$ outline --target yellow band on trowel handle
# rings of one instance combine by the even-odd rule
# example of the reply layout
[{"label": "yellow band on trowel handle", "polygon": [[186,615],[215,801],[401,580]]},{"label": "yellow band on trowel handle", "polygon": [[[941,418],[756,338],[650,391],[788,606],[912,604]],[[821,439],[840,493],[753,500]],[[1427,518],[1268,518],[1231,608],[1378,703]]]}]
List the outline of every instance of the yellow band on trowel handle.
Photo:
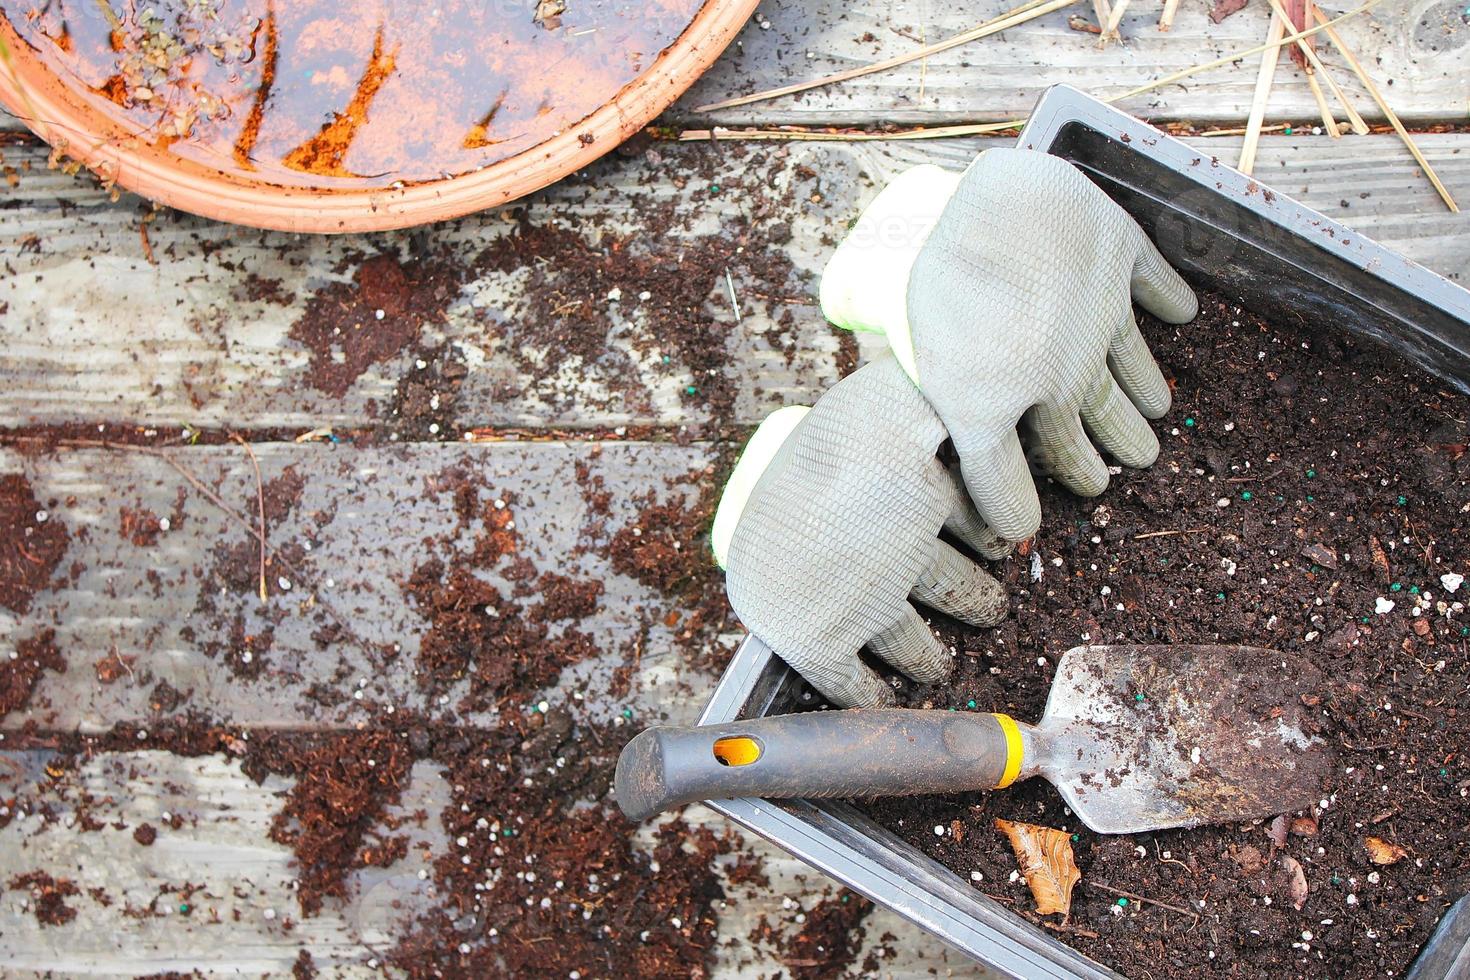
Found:
[{"label": "yellow band on trowel handle", "polygon": [[1017,723],[1008,715],[1001,713],[992,713],[1004,733],[1006,744],[1006,763],[1002,774],[994,789],[1005,789],[1014,782],[1020,773],[1023,759],[1023,742]]}]

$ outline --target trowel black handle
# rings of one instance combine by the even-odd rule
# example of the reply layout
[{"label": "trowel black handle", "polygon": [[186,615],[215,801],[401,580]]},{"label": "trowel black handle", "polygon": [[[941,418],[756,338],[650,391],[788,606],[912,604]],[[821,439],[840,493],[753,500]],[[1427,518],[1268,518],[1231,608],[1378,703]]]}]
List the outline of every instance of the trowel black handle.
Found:
[{"label": "trowel black handle", "polygon": [[780,716],[693,728],[653,727],[639,734],[622,749],[615,777],[617,800],[625,815],[639,821],[669,808],[704,799],[854,797],[944,794],[1004,787],[1015,779],[1021,764],[1022,740],[1015,722],[1005,715],[902,709],[855,709]]}]

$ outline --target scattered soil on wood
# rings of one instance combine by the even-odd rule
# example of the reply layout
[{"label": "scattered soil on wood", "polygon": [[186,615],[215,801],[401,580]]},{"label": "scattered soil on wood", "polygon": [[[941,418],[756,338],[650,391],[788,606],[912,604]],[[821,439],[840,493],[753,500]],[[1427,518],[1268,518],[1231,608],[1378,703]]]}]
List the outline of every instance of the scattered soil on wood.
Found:
[{"label": "scattered soil on wood", "polygon": [[158,834],[157,829],[150,824],[144,824],[140,825],[134,829],[133,836],[134,840],[142,846],[150,846],[156,841]]},{"label": "scattered soil on wood", "polygon": [[[680,201],[633,193],[626,197],[627,214],[607,213],[601,237],[593,241],[556,218],[533,223],[527,210],[518,209],[515,230],[493,240],[475,262],[481,273],[523,277],[505,308],[488,310],[488,327],[515,367],[496,392],[500,397],[532,399],[553,412],[586,411],[590,408],[653,414],[651,390],[666,390],[691,412],[729,420],[743,379],[730,370],[736,343],[768,345],[792,363],[797,354],[797,316],[788,300],[815,292],[788,258],[789,216],[807,206],[800,181],[777,188],[746,148],[722,148],[717,152],[682,156],[697,185]],[[743,321],[759,310],[773,325],[756,337]],[[723,211],[717,232],[694,226],[713,211]],[[594,167],[578,180],[593,190],[606,175]],[[741,200],[741,211],[732,214],[722,207],[727,196]],[[622,234],[612,230],[625,219],[637,227]],[[605,402],[590,403],[599,387],[606,392]],[[656,164],[661,150],[644,150]]]},{"label": "scattered soil on wood", "polygon": [[[471,689],[461,708],[478,710],[511,697],[525,698],[555,682],[562,669],[601,652],[592,637],[569,624],[553,630],[553,624],[574,622],[597,612],[604,587],[600,581],[578,579],[555,572],[539,573],[533,561],[521,554],[514,495],[498,493],[468,468],[455,467],[427,481],[426,494],[450,494],[457,524],[439,538],[424,541],[440,554],[422,561],[403,585],[404,592],[430,625],[418,644],[418,682],[426,691],[441,692],[468,676]],[[485,578],[487,573],[511,584],[510,596]],[[525,609],[519,600],[538,595],[541,601]]]},{"label": "scattered soil on wood", "polygon": [[[399,861],[408,852],[405,837],[388,835],[405,820],[423,820],[425,815],[392,816],[416,760],[441,766],[449,798],[440,818],[449,846],[432,863],[433,907],[411,919],[401,944],[386,957],[409,977],[460,976],[607,976],[707,977],[716,941],[716,909],[735,900],[725,896],[714,862],[737,846],[738,838],[675,821],[644,828],[624,820],[609,795],[616,756],[636,721],[596,724],[579,722],[565,709],[507,711],[495,729],[464,729],[404,716],[396,727],[337,733],[253,733],[249,739],[198,720],[164,719],[146,729],[121,724],[101,736],[44,735],[55,772],[73,771],[78,760],[109,752],[162,750],[185,756],[217,754],[240,757],[243,771],[258,780],[273,772],[294,780],[270,835],[294,850],[302,915],[308,916],[350,891],[354,872]],[[21,807],[54,825],[65,813],[25,794],[2,801],[0,827]],[[40,878],[28,876],[10,887],[52,887]],[[294,929],[290,916],[280,917],[281,928]],[[57,777],[45,776],[44,787],[55,787]],[[23,734],[10,744],[27,745]]]},{"label": "scattered soil on wood", "polygon": [[[1379,348],[1334,330],[1269,324],[1209,297],[1200,318],[1183,328],[1145,321],[1145,335],[1175,387],[1175,409],[1158,425],[1163,452],[1152,469],[1115,475],[1107,494],[1091,502],[1045,487],[1043,529],[1025,553],[991,566],[1012,595],[1012,616],[997,630],[976,630],[937,620],[936,627],[958,654],[956,678],[940,688],[899,683],[902,704],[943,709],[1005,711],[1026,722],[1040,718],[1058,655],[1079,643],[1241,643],[1289,650],[1316,663],[1330,683],[1318,719],[1338,756],[1319,807],[1286,821],[1112,837],[1090,833],[1040,778],[994,794],[867,803],[878,821],[1022,915],[1035,907],[1005,837],[991,827],[995,816],[1073,831],[1081,876],[1064,941],[1127,975],[1191,979],[1203,975],[1363,978],[1402,973],[1450,903],[1470,889],[1470,708],[1462,575],[1470,576],[1465,513],[1470,407],[1465,397]],[[1376,864],[1369,853],[1370,836],[1404,849],[1392,864]],[[1105,885],[1144,897],[1123,905]]]},{"label": "scattered soil on wood", "polygon": [[28,891],[31,908],[38,922],[45,926],[59,926],[71,921],[77,914],[76,909],[66,904],[67,898],[80,894],[80,889],[69,879],[55,878],[43,871],[38,870],[12,877],[8,883],[8,889]]},{"label": "scattered soil on wood", "polygon": [[141,506],[124,506],[119,508],[119,535],[139,547],[150,547],[156,543],[163,528],[160,518],[150,510]]},{"label": "scattered soil on wood", "polygon": [[450,304],[458,297],[466,269],[446,256],[426,256],[404,263],[395,255],[384,253],[360,261],[352,281],[333,283],[315,293],[288,335],[311,351],[311,368],[306,378],[313,387],[331,397],[340,398],[365,371],[416,345],[425,327],[443,323]]},{"label": "scattered soil on wood", "polygon": [[305,916],[317,913],[326,897],[345,898],[347,877],[354,869],[381,862],[381,856],[373,854],[374,835],[387,807],[397,801],[407,780],[413,757],[406,739],[399,733],[377,732],[313,739],[308,736],[256,736],[242,768],[258,780],[268,772],[294,777],[296,782],[272,823],[271,839],[292,847],[297,862],[298,901]]},{"label": "scattered soil on wood", "polygon": [[[251,530],[256,529],[263,514],[268,542],[272,529],[286,520],[298,506],[306,481],[294,466],[288,465],[277,476],[262,483],[259,494],[252,493],[237,503],[237,512],[250,522]],[[242,538],[234,544],[216,546],[213,578],[233,593],[258,594],[260,574],[260,543],[255,534],[243,530]],[[277,576],[273,558],[268,551],[265,566],[268,590],[272,589]]]},{"label": "scattered soil on wood", "polygon": [[715,563],[709,544],[709,531],[721,492],[739,452],[733,442],[708,466],[667,482],[671,491],[692,487],[691,498],[671,497],[660,502],[660,496],[651,490],[636,502],[641,508],[636,518],[615,532],[602,548],[614,570],[650,587],[667,601],[661,614],[664,625],[677,630],[676,638],[684,648],[683,654],[705,669],[718,674],[731,653],[716,641],[734,616],[725,595],[722,572]]},{"label": "scattered soil on wood", "polygon": [[[556,409],[571,407],[571,397],[555,386],[557,372],[573,369],[582,381],[599,381],[626,399],[624,410],[652,413],[645,370],[656,382],[682,381],[677,395],[686,406],[706,408],[720,419],[732,414],[738,381],[729,371],[732,339],[741,332],[730,290],[735,282],[750,283],[741,317],[759,305],[771,308],[753,289],[774,289],[782,296],[799,295],[804,287],[780,245],[791,237],[788,225],[755,224],[743,216],[719,235],[703,237],[693,247],[686,237],[666,234],[676,219],[672,204],[650,206],[636,237],[592,244],[574,230],[527,222],[489,246],[480,261],[485,269],[507,273],[532,270],[519,307],[500,324],[507,350],[513,353],[529,393]],[[797,325],[789,307],[774,315],[777,328],[766,336],[774,344],[789,343]],[[554,372],[544,359],[555,351]]]},{"label": "scattered soil on wood", "polygon": [[789,970],[792,980],[828,980],[841,975],[853,965],[866,937],[866,930],[863,923],[872,907],[871,902],[859,895],[845,890],[839,894],[823,900],[795,916],[801,928],[780,941],[780,958]]},{"label": "scattered soil on wood", "polygon": [[43,670],[65,672],[66,664],[55,643],[55,630],[48,628],[16,645],[13,654],[0,652],[0,720],[12,712],[25,707]]},{"label": "scattered soil on wood", "polygon": [[[196,643],[207,657],[221,659],[239,679],[258,679],[269,667],[275,627],[290,611],[282,605],[261,605],[262,571],[260,541],[252,531],[258,528],[263,508],[267,542],[272,543],[264,561],[264,587],[268,595],[285,591],[282,580],[291,583],[295,569],[303,569],[311,556],[297,537],[283,542],[274,532],[297,510],[307,480],[294,466],[288,465],[276,476],[261,483],[259,494],[252,492],[235,503],[236,511],[251,529],[240,528],[239,536],[213,546],[213,561],[206,572],[194,606],[208,635],[201,638],[194,626],[185,626],[184,640]],[[320,524],[329,522],[332,515],[318,515]]]},{"label": "scattered soil on wood", "polygon": [[308,950],[303,949],[299,951],[298,956],[292,967],[293,980],[312,980],[319,974],[315,966],[313,956]]},{"label": "scattered soil on wood", "polygon": [[410,367],[398,380],[384,423],[389,429],[389,441],[419,442],[450,441],[459,438],[455,425],[462,383],[469,374],[469,366],[448,344],[412,350]]},{"label": "scattered soil on wood", "polygon": [[22,473],[0,474],[0,605],[19,615],[27,612],[36,593],[49,587],[51,578],[67,549],[69,535],[62,522],[36,499],[30,483]]},{"label": "scattered soil on wood", "polygon": [[[716,949],[715,908],[726,901],[714,864],[737,840],[673,821],[654,828],[629,825],[606,797],[616,755],[635,722],[625,716],[608,726],[530,707],[566,666],[609,653],[581,621],[600,612],[605,586],[562,564],[538,569],[514,525],[521,503],[469,470],[443,475],[425,492],[450,495],[456,516],[425,542],[429,556],[398,586],[426,620],[416,667],[426,691],[469,690],[463,710],[499,709],[497,728],[469,731],[409,718],[404,709],[358,731],[318,734],[242,733],[191,714],[189,695],[161,682],[151,688],[149,721],[122,725],[100,737],[34,732],[7,741],[11,746],[43,746],[62,761],[133,750],[236,757],[255,779],[274,773],[294,781],[270,835],[294,851],[301,917],[332,907],[356,888],[356,872],[404,859],[410,841],[393,833],[394,811],[415,760],[445,765],[450,801],[442,817],[452,845],[432,868],[434,911],[422,915],[393,960],[412,975],[706,976]],[[491,369],[469,378],[464,345],[443,345],[440,329],[472,276],[515,276],[514,309],[469,308],[463,314],[483,319],[486,355],[514,362],[500,395],[549,408],[647,410],[650,385],[711,424],[684,429],[613,427],[576,433],[590,440],[660,439],[684,445],[712,436],[733,454],[749,432],[733,421],[740,382],[730,367],[746,344],[798,356],[792,298],[811,293],[783,252],[791,191],[766,188],[760,175],[744,177],[758,210],[708,233],[692,227],[743,179],[719,180],[745,153],[723,149],[703,155],[706,183],[694,204],[661,205],[636,216],[643,231],[593,241],[561,231],[559,213],[534,225],[516,208],[518,225],[470,263],[443,256],[352,258],[338,271],[352,280],[317,291],[290,333],[311,354],[310,384],[328,398],[341,397],[365,374],[402,371],[391,399],[373,407],[382,426],[350,440],[464,438],[460,386],[495,377]],[[730,627],[729,610],[706,544],[709,522],[732,457],[696,469],[637,501],[630,525],[589,456],[578,487],[588,505],[583,547],[658,594],[634,615],[671,631],[681,650],[715,651],[706,666],[724,666],[716,635]],[[198,615],[180,639],[229,664],[239,681],[286,675],[293,661],[272,649],[283,615],[324,613],[259,601],[259,543],[232,522],[209,558],[190,573],[200,579]],[[282,557],[267,566],[267,590],[314,560],[300,545],[326,522],[300,510],[305,479],[290,469],[265,484],[267,536]],[[128,496],[115,501],[121,537],[143,548],[167,539],[161,518]],[[113,653],[94,664],[116,684],[154,685],[143,659]],[[0,826],[19,812],[43,812],[44,779],[0,802]],[[350,699],[353,673],[322,682],[304,696],[330,706]],[[626,694],[647,637],[630,637],[612,697]],[[767,307],[775,327],[757,337],[731,307],[731,286],[743,317]],[[290,298],[280,284],[256,279],[245,298],[278,304]],[[258,510],[253,484],[229,502],[253,527]],[[118,828],[143,845],[167,828]],[[312,637],[328,649],[342,638],[326,626]],[[734,874],[758,882],[759,861],[746,861]],[[581,395],[590,387],[608,399],[589,408]],[[295,908],[271,921],[292,929]],[[226,442],[223,433],[205,433],[201,442]],[[841,333],[845,360],[856,351]]]},{"label": "scattered soil on wood", "polygon": [[444,831],[455,846],[435,862],[434,876],[443,899],[402,944],[392,959],[411,977],[433,977],[444,971],[465,976],[614,976],[681,977],[706,976],[715,939],[715,905],[725,898],[712,864],[734,841],[673,821],[645,833],[653,840],[649,852],[635,841],[640,829],[626,821],[607,797],[616,756],[625,738],[617,727],[580,725],[564,710],[510,714],[497,730],[473,737],[420,731],[410,737],[444,767],[453,794],[443,812]]}]

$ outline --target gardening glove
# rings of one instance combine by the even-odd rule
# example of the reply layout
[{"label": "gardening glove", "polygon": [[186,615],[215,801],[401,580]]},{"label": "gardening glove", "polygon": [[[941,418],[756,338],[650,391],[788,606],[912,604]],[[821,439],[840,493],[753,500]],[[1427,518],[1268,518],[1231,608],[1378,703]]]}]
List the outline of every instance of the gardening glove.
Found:
[{"label": "gardening glove", "polygon": [[1070,163],[1047,154],[1014,148],[983,151],[961,175],[925,164],[899,175],[867,208],[827,265],[820,284],[823,312],[837,327],[883,333],[903,367],[938,413],[953,440],[970,497],[990,529],[1009,542],[1027,539],[1040,528],[1040,504],[1017,425],[1024,425],[1035,466],[1081,496],[1096,496],[1108,485],[1108,470],[1093,443],[1126,466],[1147,467],[1158,457],[1158,442],[1145,419],[1162,417],[1170,407],[1171,391],[1146,346],[1133,317],[1131,299],[1165,322],[1186,323],[1198,312],[1195,295],[1128,215]]},{"label": "gardening glove", "polygon": [[728,599],[744,624],[833,703],[847,708],[892,705],[895,693],[857,655],[864,644],[895,669],[922,683],[934,683],[948,678],[954,662],[911,603],[911,599],[979,627],[1003,620],[1007,602],[999,583],[939,536],[941,527],[988,558],[1001,558],[1008,549],[981,522],[958,480],[934,455],[947,434],[937,416],[892,356],[885,356],[841,380],[810,408],[794,406],[775,411],[756,430],[732,473],[715,516],[711,539],[717,563],[726,570]]}]

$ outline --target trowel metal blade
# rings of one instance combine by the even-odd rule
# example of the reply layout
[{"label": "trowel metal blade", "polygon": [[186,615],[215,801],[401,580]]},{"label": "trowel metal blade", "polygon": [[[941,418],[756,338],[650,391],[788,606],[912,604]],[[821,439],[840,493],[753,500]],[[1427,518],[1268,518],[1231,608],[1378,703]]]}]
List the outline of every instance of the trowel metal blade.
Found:
[{"label": "trowel metal blade", "polygon": [[1037,735],[1043,747],[1040,770],[1060,791],[1079,818],[1096,832],[1121,833],[1239,821],[1287,812],[1315,802],[1329,761],[1322,741],[1311,736],[1310,710],[1302,697],[1320,689],[1320,674],[1312,665],[1270,650],[1240,646],[1177,645],[1127,646],[1078,646],[1062,656]]}]

